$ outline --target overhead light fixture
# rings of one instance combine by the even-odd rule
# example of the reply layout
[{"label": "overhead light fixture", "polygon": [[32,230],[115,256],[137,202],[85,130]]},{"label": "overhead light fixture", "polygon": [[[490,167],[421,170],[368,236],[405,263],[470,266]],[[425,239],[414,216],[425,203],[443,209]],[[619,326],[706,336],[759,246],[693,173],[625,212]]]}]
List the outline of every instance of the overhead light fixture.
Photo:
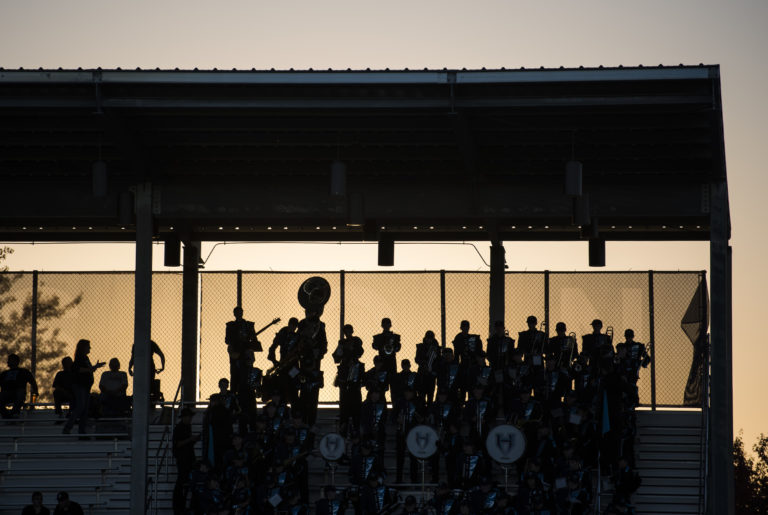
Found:
[{"label": "overhead light fixture", "polygon": [[578,161],[572,160],[567,162],[566,167],[564,191],[567,196],[578,197],[582,195],[583,170],[582,163]]},{"label": "overhead light fixture", "polygon": [[179,236],[175,234],[170,234],[165,238],[164,247],[164,266],[169,267],[177,267],[181,265],[181,242]]},{"label": "overhead light fixture", "polygon": [[378,266],[394,266],[394,241],[391,237],[384,235],[380,235],[378,243]]},{"label": "overhead light fixture", "polygon": [[589,238],[589,247],[588,251],[589,257],[589,267],[605,267],[605,238]]},{"label": "overhead light fixture", "polygon": [[336,159],[331,165],[330,194],[334,196],[345,196],[346,194],[347,175],[345,163]]}]

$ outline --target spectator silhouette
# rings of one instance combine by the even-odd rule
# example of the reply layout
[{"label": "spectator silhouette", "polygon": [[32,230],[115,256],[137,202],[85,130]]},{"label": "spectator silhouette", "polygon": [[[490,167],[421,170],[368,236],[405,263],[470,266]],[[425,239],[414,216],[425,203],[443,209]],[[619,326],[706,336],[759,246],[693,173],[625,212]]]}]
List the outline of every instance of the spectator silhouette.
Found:
[{"label": "spectator silhouette", "polygon": [[55,375],[53,383],[53,392],[55,412],[60,418],[63,414],[62,409],[62,403],[67,403],[71,404],[73,399],[73,389],[74,374],[72,370],[73,365],[73,361],[71,357],[67,356],[62,359],[62,369]]},{"label": "spectator silhouette", "polygon": [[84,515],[84,511],[79,503],[70,500],[67,491],[62,491],[57,494],[57,499],[58,503],[54,511],[54,515]]},{"label": "spectator silhouette", "polygon": [[[7,359],[8,369],[0,374],[0,387],[2,390],[0,393],[0,413],[3,418],[14,418],[18,416],[26,398],[26,385],[29,384],[31,388],[31,395],[36,398],[38,391],[37,384],[33,376],[28,370],[19,367],[20,359],[18,355],[14,354],[10,354]],[[8,404],[12,404],[11,410],[6,409]]]},{"label": "spectator silhouette", "polygon": [[34,491],[31,498],[32,503],[24,508],[22,511],[22,515],[50,515],[50,510],[43,505],[43,494],[38,491]]},{"label": "spectator silhouette", "polygon": [[73,386],[73,405],[70,410],[70,414],[63,430],[63,434],[69,434],[76,421],[79,421],[79,433],[84,434],[86,430],[87,421],[90,397],[90,391],[94,381],[93,372],[98,369],[104,366],[105,362],[98,362],[92,366],[88,356],[91,349],[90,340],[82,339],[77,343],[73,366],[74,377]]},{"label": "spectator silhouette", "polygon": [[127,406],[127,398],[126,393],[128,385],[127,373],[120,370],[120,361],[116,358],[112,358],[109,363],[109,370],[102,373],[99,384],[99,388],[101,393],[101,403],[104,416],[119,416],[125,413]]}]

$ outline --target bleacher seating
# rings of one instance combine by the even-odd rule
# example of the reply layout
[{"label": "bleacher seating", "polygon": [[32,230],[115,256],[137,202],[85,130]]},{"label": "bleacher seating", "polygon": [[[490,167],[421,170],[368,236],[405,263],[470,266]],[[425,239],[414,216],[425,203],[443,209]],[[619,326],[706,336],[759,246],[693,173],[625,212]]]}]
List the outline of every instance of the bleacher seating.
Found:
[{"label": "bleacher seating", "polygon": [[[9,423],[0,420],[0,514],[18,514],[23,506],[29,504],[31,492],[37,490],[43,492],[45,505],[52,509],[57,491],[65,490],[92,515],[114,515],[127,512],[130,505],[130,441],[125,433],[95,433],[90,440],[82,441],[75,435],[61,435],[61,425],[56,425],[51,410],[25,411],[23,419]],[[700,513],[703,480],[701,476],[701,452],[702,448],[701,411],[638,411],[638,467],[643,483],[633,499],[639,514],[681,514]],[[163,446],[170,427],[159,423],[150,425],[148,472],[152,482],[148,488],[153,498],[149,513],[171,514],[171,496],[176,474],[173,462],[161,463]],[[321,487],[330,482],[330,471],[321,457],[312,455],[309,459],[312,507],[320,495]],[[319,436],[335,430],[337,417],[336,409],[320,409],[317,426]],[[395,467],[394,444],[390,440],[385,457],[386,470],[393,472]],[[395,485],[403,496],[411,493],[420,499],[422,486],[417,485]],[[335,474],[335,483],[341,487],[348,485],[347,467],[339,466]],[[198,413],[193,420],[194,430],[199,432],[202,414]],[[604,503],[610,498],[610,485],[606,485],[602,498]],[[497,467],[495,477],[503,485],[503,471]],[[426,484],[426,496],[430,495],[434,485]],[[159,422],[158,410],[152,422]],[[200,455],[200,443],[196,453]]]}]

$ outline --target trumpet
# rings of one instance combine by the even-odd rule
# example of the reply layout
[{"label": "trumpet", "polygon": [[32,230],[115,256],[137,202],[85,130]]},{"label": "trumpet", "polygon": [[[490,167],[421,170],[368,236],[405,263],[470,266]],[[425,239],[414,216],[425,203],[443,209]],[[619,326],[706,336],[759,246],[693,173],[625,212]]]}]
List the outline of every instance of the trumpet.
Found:
[{"label": "trumpet", "polygon": [[609,343],[613,344],[614,330],[613,326],[607,326],[605,334],[608,337]]}]

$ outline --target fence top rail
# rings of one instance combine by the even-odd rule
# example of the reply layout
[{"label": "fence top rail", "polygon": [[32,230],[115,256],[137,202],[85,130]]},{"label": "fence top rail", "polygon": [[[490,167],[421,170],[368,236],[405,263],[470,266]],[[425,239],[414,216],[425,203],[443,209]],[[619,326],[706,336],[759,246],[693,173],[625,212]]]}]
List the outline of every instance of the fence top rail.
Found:
[{"label": "fence top rail", "polygon": [[[406,274],[469,274],[486,275],[491,272],[487,270],[438,270],[376,270],[364,271],[360,270],[350,271],[345,270],[307,271],[241,270],[211,270],[199,271],[200,275],[234,274],[239,273],[248,274],[292,275],[325,274],[339,274],[343,272],[345,275],[364,274],[389,275]],[[585,270],[506,270],[505,275],[537,275],[548,274],[581,275],[614,275],[618,274],[631,275],[645,275],[651,272],[658,274],[686,275],[693,274],[705,274],[706,270],[603,270],[599,271]],[[36,273],[43,275],[134,275],[134,270],[97,271],[47,270],[43,271],[31,270],[18,271],[8,270],[0,273],[7,275],[24,275]],[[182,275],[182,270],[176,271],[159,270],[153,271],[153,275]]]}]

